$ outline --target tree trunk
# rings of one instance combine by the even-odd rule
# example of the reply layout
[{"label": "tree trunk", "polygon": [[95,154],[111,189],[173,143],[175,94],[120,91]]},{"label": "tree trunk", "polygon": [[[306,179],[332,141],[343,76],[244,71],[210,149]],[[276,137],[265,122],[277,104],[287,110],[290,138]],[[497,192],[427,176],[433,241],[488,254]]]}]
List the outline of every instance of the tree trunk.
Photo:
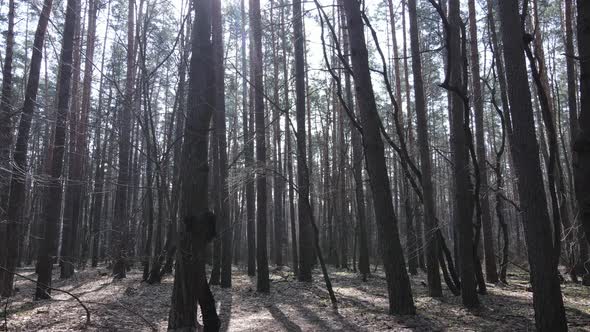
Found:
[{"label": "tree trunk", "polygon": [[257,291],[267,293],[270,289],[267,250],[267,235],[266,228],[267,224],[266,205],[267,201],[266,160],[265,123],[262,51],[262,32],[260,6],[260,0],[250,0],[249,13],[249,18],[251,30],[251,36],[252,51],[250,55],[250,61],[253,73],[254,91],[254,110],[256,133],[256,196],[257,206],[256,241],[257,283]]},{"label": "tree trunk", "polygon": [[488,191],[488,180],[486,156],[486,148],[484,138],[484,109],[481,85],[477,30],[475,4],[474,0],[468,0],[469,16],[469,26],[471,62],[472,92],[476,131],[476,148],[478,164],[480,176],[480,197],[475,198],[480,200],[482,222],[486,277],[488,282],[493,283],[498,281],[494,243],[488,194],[484,194]]},{"label": "tree trunk", "polygon": [[[451,140],[453,155],[453,170],[454,176],[456,211],[454,216],[457,220],[459,235],[459,250],[461,278],[461,292],[463,303],[468,308],[479,307],[479,302],[476,291],[475,275],[476,269],[474,262],[476,258],[473,243],[473,207],[472,186],[469,174],[469,164],[468,141],[465,128],[465,103],[459,92],[449,91],[451,95],[451,129],[453,133]],[[460,5],[458,0],[449,0],[448,45],[449,86],[463,92],[464,83],[461,44],[461,28]]]},{"label": "tree trunk", "polygon": [[293,0],[293,23],[295,66],[296,119],[297,127],[296,137],[297,153],[297,174],[298,196],[299,238],[299,268],[298,281],[312,282],[312,269],[314,257],[313,231],[310,218],[311,212],[306,210],[310,208],[309,199],[309,176],[306,153],[307,146],[306,139],[306,125],[305,118],[306,114],[305,93],[305,85],[304,40],[301,10],[302,1],[298,0]]},{"label": "tree trunk", "polygon": [[359,3],[355,1],[344,1],[344,10],[346,14],[349,32],[352,66],[355,79],[355,90],[361,116],[361,126],[363,130],[363,143],[373,198],[376,217],[378,222],[383,262],[388,286],[389,300],[389,313],[394,314],[415,314],[415,309],[409,279],[406,269],[397,226],[397,219],[393,209],[391,189],[386,165],[384,147],[380,132],[380,121],[377,109],[369,70],[368,53],[365,40]]},{"label": "tree trunk", "polygon": [[127,38],[127,57],[126,78],[124,102],[119,119],[119,152],[118,161],[119,167],[115,196],[115,200],[111,249],[114,261],[113,268],[113,274],[114,278],[119,279],[126,277],[126,260],[127,252],[129,248],[128,243],[129,230],[128,226],[128,202],[133,202],[128,197],[128,186],[130,183],[130,175],[129,168],[131,136],[131,119],[133,110],[133,106],[135,62],[134,46],[135,6],[135,0],[129,0],[128,7]]},{"label": "tree trunk", "polygon": [[[12,84],[13,76],[12,69],[13,55],[15,7],[14,0],[9,0],[8,25],[6,36],[6,52],[4,60],[2,83],[2,93],[0,101],[0,179],[0,216],[0,220],[5,220],[6,216],[6,209],[9,197],[10,171],[10,152],[13,138],[12,136],[13,132],[11,116],[12,110],[12,95],[13,91]],[[14,235],[7,232],[7,225],[0,222],[0,238],[6,247],[0,254],[0,265],[8,268],[8,245]],[[2,270],[0,273],[0,295],[6,297],[12,294],[13,278],[9,272]]]},{"label": "tree trunk", "polygon": [[517,0],[506,0],[499,3],[506,69],[514,138],[511,142],[512,153],[517,171],[518,187],[528,249],[535,312],[536,328],[541,331],[563,331],[567,330],[565,315],[559,282],[554,264],[554,249],[552,244],[550,219],[546,208],[547,204],[540,165],[539,154],[539,148],[535,135],[532,105],[524,55],[524,46]]},{"label": "tree trunk", "polygon": [[61,180],[65,147],[65,142],[71,92],[73,50],[77,19],[80,14],[79,0],[68,0],[64,28],[57,89],[57,109],[53,150],[48,181],[49,182],[43,209],[45,227],[44,238],[38,261],[38,276],[35,296],[36,300],[49,298],[51,293],[52,271],[54,256],[57,252],[58,230],[62,204],[62,180]]},{"label": "tree trunk", "polygon": [[205,267],[205,247],[215,234],[215,217],[208,209],[209,194],[208,189],[209,170],[208,163],[208,141],[214,94],[212,83],[213,71],[211,33],[211,0],[194,0],[193,8],[196,14],[192,34],[192,55],[190,64],[188,106],[181,165],[182,187],[180,212],[183,220],[180,226],[172,300],[168,323],[168,330],[177,331],[194,330],[196,322],[196,307],[197,301],[203,314],[204,330],[218,331],[220,322],[216,312],[214,299],[207,283]]},{"label": "tree trunk", "polygon": [[19,236],[23,208],[25,204],[25,177],[27,165],[28,142],[30,134],[31,121],[36,102],[38,90],[43,46],[51,9],[53,4],[53,0],[45,0],[43,6],[35,35],[28,80],[27,80],[23,106],[17,134],[17,139],[13,154],[13,163],[12,172],[18,176],[12,176],[10,184],[10,195],[6,209],[7,213],[6,218],[9,221],[6,227],[6,259],[5,263],[8,271],[2,279],[1,292],[2,295],[10,296],[12,292],[14,280],[14,275],[11,273],[15,271],[18,256]]},{"label": "tree trunk", "polygon": [[410,23],[410,35],[412,62],[412,68],[414,83],[415,106],[417,121],[418,142],[421,164],[422,183],[424,202],[424,219],[426,228],[425,231],[428,236],[426,240],[426,261],[428,280],[429,295],[433,297],[438,297],[442,296],[442,291],[439,267],[439,248],[438,237],[434,235],[437,228],[434,194],[434,187],[432,181],[432,160],[430,152],[427,115],[422,74],[422,69],[419,45],[419,41],[418,20],[416,8],[416,0],[408,0],[408,8]]},{"label": "tree trunk", "polygon": [[214,54],[215,76],[215,91],[216,95],[215,106],[215,126],[216,138],[218,143],[219,163],[219,183],[217,184],[219,204],[221,208],[218,218],[220,219],[222,248],[221,253],[221,288],[231,288],[232,237],[231,227],[229,221],[229,194],[227,182],[228,172],[227,142],[225,92],[225,81],[224,60],[222,14],[221,9],[221,0],[213,0],[212,9],[212,45]]}]

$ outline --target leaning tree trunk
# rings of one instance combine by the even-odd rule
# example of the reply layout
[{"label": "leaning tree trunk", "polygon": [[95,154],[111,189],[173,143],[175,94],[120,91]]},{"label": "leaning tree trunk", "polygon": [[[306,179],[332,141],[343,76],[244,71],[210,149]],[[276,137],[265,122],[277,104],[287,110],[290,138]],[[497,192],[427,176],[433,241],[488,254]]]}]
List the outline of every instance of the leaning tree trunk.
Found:
[{"label": "leaning tree trunk", "polygon": [[394,314],[415,314],[415,309],[411,288],[397,228],[397,219],[393,207],[389,177],[386,165],[384,146],[380,133],[380,119],[378,113],[369,70],[368,53],[364,35],[363,26],[359,4],[357,1],[344,1],[344,10],[346,15],[349,32],[352,65],[355,81],[355,88],[363,133],[363,144],[372,193],[374,208],[379,230],[383,262],[388,286],[389,300],[389,313]]},{"label": "leaning tree trunk", "polygon": [[[512,154],[517,173],[518,187],[528,249],[535,316],[537,330],[546,331],[562,331],[567,330],[567,326],[559,282],[554,263],[554,250],[551,235],[551,222],[546,208],[547,204],[540,165],[539,148],[535,135],[533,112],[524,55],[524,44],[517,0],[503,0],[499,4],[506,70],[514,139],[511,142]],[[578,4],[588,2],[582,1]]]},{"label": "leaning tree trunk", "polygon": [[18,257],[19,235],[21,224],[22,210],[25,203],[25,183],[27,164],[28,142],[30,135],[31,122],[37,97],[44,41],[50,14],[54,0],[45,0],[42,9],[34,39],[32,56],[24,99],[24,103],[17,133],[17,139],[13,154],[13,162],[12,173],[17,176],[12,176],[10,184],[10,195],[6,209],[6,219],[8,223],[6,227],[6,258],[5,262],[7,271],[2,280],[0,293],[4,296],[10,296],[12,292],[14,277],[13,273],[16,267]]},{"label": "leaning tree trunk", "polygon": [[35,300],[50,298],[52,278],[52,269],[54,261],[54,256],[57,252],[58,230],[62,204],[62,180],[61,180],[65,147],[66,130],[68,117],[71,92],[72,66],[75,30],[77,21],[76,17],[80,14],[79,0],[68,0],[63,36],[63,41],[60,59],[59,78],[57,89],[57,109],[53,149],[49,176],[47,180],[48,186],[43,211],[45,227],[44,238],[38,261],[37,271],[38,275]]}]

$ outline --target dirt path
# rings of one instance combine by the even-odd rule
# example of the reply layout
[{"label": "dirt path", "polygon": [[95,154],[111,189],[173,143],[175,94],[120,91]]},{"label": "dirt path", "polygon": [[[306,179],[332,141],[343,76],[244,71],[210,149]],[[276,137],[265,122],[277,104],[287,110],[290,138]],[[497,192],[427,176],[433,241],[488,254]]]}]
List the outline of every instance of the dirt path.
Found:
[{"label": "dirt path", "polygon": [[[521,331],[534,330],[532,295],[527,289],[526,276],[513,274],[509,276],[510,286],[499,286],[489,285],[489,294],[480,298],[484,308],[477,311],[468,311],[462,308],[460,298],[445,292],[444,298],[434,299],[427,297],[423,274],[412,278],[414,295],[418,312],[416,316],[391,316],[387,314],[387,301],[384,277],[379,273],[373,276],[364,284],[357,275],[348,271],[330,270],[339,304],[339,311],[332,310],[327,293],[323,287],[321,276],[317,270],[313,284],[303,284],[295,281],[289,270],[272,271],[271,293],[267,296],[256,293],[255,278],[248,277],[244,271],[235,269],[232,290],[213,288],[223,326],[221,331],[462,331]],[[91,310],[91,323],[86,330],[113,331],[166,331],[173,277],[167,276],[160,285],[149,285],[140,282],[142,274],[134,270],[122,281],[113,282],[112,278],[98,274],[102,269],[87,269],[78,273],[75,279],[64,281],[58,280],[54,286],[75,293]],[[32,302],[34,284],[19,277],[16,284],[20,292],[8,302],[8,330],[13,331],[58,331],[79,330],[85,327],[85,312],[74,299],[65,294],[54,293],[53,301]],[[566,283],[563,289],[570,331],[590,331],[590,288]],[[4,308],[6,304],[4,299],[0,311],[0,331],[4,323]],[[23,269],[22,274],[34,278],[31,269]]]}]

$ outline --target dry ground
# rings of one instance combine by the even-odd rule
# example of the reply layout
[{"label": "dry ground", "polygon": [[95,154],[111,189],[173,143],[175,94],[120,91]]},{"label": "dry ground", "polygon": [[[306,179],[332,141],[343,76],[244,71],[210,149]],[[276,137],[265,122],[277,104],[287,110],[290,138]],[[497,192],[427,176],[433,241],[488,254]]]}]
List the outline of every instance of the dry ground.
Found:
[{"label": "dry ground", "polygon": [[[469,331],[523,331],[534,330],[534,323],[531,293],[527,291],[526,276],[516,271],[509,275],[510,286],[499,286],[488,284],[489,294],[481,297],[482,309],[475,311],[462,309],[460,297],[455,297],[445,290],[445,298],[435,299],[427,297],[423,274],[412,278],[413,288],[418,315],[395,317],[387,314],[387,301],[384,276],[378,272],[364,284],[355,273],[331,268],[330,272],[339,304],[339,311],[332,310],[320,273],[316,270],[313,285],[296,282],[287,267],[281,271],[272,270],[271,294],[263,295],[256,292],[256,278],[248,277],[242,269],[234,269],[233,289],[213,288],[222,322],[222,331]],[[21,278],[17,278],[18,294],[7,302],[3,299],[0,311],[0,330],[4,329],[4,312],[7,307],[7,319],[9,331],[66,331],[83,329],[105,331],[135,331],[166,330],[169,305],[173,280],[171,276],[166,277],[160,285],[148,285],[141,282],[141,273],[137,270],[130,271],[126,280],[113,282],[111,277],[100,276],[99,271],[106,271],[102,268],[79,271],[75,279],[55,282],[54,286],[75,293],[91,310],[91,324],[86,326],[85,312],[77,302],[67,295],[54,292],[54,300],[33,302],[34,284]],[[570,331],[590,331],[590,288],[569,283],[562,286]],[[30,268],[19,271],[24,275],[36,278]]]}]

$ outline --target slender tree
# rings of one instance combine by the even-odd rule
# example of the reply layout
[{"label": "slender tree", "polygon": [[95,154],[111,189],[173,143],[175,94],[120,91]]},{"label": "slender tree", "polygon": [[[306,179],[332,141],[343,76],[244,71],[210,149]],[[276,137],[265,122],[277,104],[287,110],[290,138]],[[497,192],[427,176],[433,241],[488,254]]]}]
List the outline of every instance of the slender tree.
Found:
[{"label": "slender tree", "polygon": [[256,193],[257,209],[256,238],[257,288],[258,292],[269,292],[270,285],[269,280],[267,244],[267,217],[266,206],[267,202],[266,159],[265,126],[264,93],[263,80],[262,47],[262,32],[260,6],[260,0],[250,0],[249,7],[249,16],[251,31],[250,35],[251,39],[252,51],[250,55],[250,63],[253,75],[254,101],[254,112],[256,128],[255,136],[256,138]]},{"label": "slender tree", "polygon": [[488,282],[493,283],[498,282],[498,277],[495,254],[489,201],[486,193],[488,189],[488,178],[486,156],[486,144],[484,138],[484,100],[482,94],[480,71],[477,26],[476,21],[475,0],[468,0],[470,48],[471,82],[475,118],[476,134],[476,145],[477,159],[480,177],[480,197],[476,198],[480,200],[481,212],[481,217],[483,232],[483,239],[486,277]]},{"label": "slender tree", "polygon": [[[9,0],[8,23],[8,28],[6,32],[6,47],[4,61],[2,83],[2,93],[0,101],[0,238],[7,247],[10,242],[9,236],[14,236],[7,232],[7,225],[2,221],[6,219],[6,209],[9,196],[10,185],[10,154],[13,137],[12,136],[13,132],[11,114],[13,111],[12,107],[13,89],[13,72],[12,68],[13,56],[14,34],[15,5],[14,0]],[[9,272],[2,270],[0,273],[0,295],[5,296],[9,296],[12,291],[12,281]],[[8,266],[7,261],[8,248],[4,248],[0,254],[0,265],[4,266]],[[5,282],[5,278],[10,279]]]},{"label": "slender tree", "polygon": [[442,296],[442,291],[438,261],[439,251],[438,237],[435,234],[438,227],[436,220],[435,204],[434,197],[434,187],[432,181],[432,161],[430,152],[427,115],[422,74],[422,64],[420,54],[420,46],[418,32],[418,25],[416,5],[416,0],[408,0],[408,9],[410,24],[410,38],[412,62],[412,70],[414,82],[415,107],[417,123],[418,143],[421,163],[422,183],[424,202],[424,217],[427,237],[426,244],[426,261],[428,278],[429,296],[438,297]]}]

